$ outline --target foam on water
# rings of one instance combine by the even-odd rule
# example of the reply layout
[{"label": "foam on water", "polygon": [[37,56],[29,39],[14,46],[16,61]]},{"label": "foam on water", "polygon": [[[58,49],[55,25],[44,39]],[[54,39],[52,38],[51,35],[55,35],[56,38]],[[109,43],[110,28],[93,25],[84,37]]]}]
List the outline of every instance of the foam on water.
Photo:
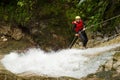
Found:
[{"label": "foam on water", "polygon": [[[54,77],[67,76],[78,78],[80,78],[88,75],[88,74],[96,72],[100,65],[105,63],[105,61],[111,58],[113,54],[113,52],[106,52],[106,51],[120,46],[120,44],[115,44],[117,45],[105,46],[107,47],[94,48],[90,48],[85,50],[75,49],[70,49],[62,50],[55,52],[46,53],[40,49],[34,49],[36,48],[30,49],[27,52],[23,53],[12,52],[4,57],[1,61],[2,63],[5,67],[7,69],[14,73],[18,74],[19,73],[28,72],[32,72],[41,75],[46,75]],[[94,55],[99,53],[101,52],[102,53],[98,55]],[[83,55],[93,55],[91,56],[85,56]],[[104,51],[104,55],[103,53]]]}]

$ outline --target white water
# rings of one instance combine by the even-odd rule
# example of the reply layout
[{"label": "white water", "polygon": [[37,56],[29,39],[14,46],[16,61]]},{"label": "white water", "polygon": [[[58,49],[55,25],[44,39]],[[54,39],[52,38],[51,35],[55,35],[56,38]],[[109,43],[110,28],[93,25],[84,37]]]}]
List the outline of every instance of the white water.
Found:
[{"label": "white water", "polygon": [[[68,76],[78,78],[80,78],[88,75],[88,74],[96,72],[100,65],[105,63],[105,61],[111,58],[114,53],[115,52],[108,52],[106,51],[116,47],[120,46],[120,44],[115,44],[117,45],[113,45],[99,48],[91,48],[84,50],[77,49],[73,49],[61,50],[57,52],[54,52],[46,53],[40,49],[30,49],[26,52],[21,54],[20,53],[12,52],[4,57],[1,61],[2,63],[5,67],[7,69],[14,73],[15,73],[32,72],[41,75],[46,75],[56,77],[64,76]],[[101,51],[101,54],[97,55],[96,54],[100,53]],[[85,56],[83,55],[87,55],[87,56]],[[90,56],[88,56],[88,55],[92,55]]]}]

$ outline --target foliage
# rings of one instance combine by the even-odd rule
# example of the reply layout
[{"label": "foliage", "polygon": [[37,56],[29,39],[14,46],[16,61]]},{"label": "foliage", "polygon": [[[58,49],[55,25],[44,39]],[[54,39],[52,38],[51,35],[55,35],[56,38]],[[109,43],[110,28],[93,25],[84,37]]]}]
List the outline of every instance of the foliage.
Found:
[{"label": "foliage", "polygon": [[[0,8],[1,11],[0,12],[2,12],[0,18],[1,16],[1,20],[2,19],[5,21],[12,23],[18,24],[22,24],[23,25],[29,21],[32,15],[31,13],[32,9],[32,8],[34,4],[32,1],[33,0],[18,0],[18,2],[17,2],[13,5],[12,6],[10,1],[7,5],[4,3],[2,3],[6,5],[2,5],[0,6],[1,10]],[[12,0],[14,1],[16,0]],[[3,18],[2,16],[3,14]]]}]

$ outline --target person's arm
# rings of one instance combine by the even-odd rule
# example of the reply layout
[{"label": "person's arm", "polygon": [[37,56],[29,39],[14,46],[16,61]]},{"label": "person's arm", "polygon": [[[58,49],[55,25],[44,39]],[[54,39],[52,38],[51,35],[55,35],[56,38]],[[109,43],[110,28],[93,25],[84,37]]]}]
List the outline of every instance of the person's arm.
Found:
[{"label": "person's arm", "polygon": [[75,30],[76,26],[75,22],[76,23],[75,21],[72,22],[73,26],[73,30],[75,34],[75,36],[79,36],[79,35]]},{"label": "person's arm", "polygon": [[75,28],[76,28],[76,24],[73,24],[73,31],[75,32],[75,36],[80,36],[78,35],[80,34],[76,33]]}]

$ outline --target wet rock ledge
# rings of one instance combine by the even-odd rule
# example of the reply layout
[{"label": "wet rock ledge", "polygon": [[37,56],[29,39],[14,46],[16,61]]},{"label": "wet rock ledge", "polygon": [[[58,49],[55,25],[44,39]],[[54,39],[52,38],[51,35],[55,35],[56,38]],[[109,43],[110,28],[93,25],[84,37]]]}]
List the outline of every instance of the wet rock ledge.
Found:
[{"label": "wet rock ledge", "polygon": [[57,78],[53,77],[41,76],[19,76],[12,73],[6,70],[0,70],[0,80],[78,80],[80,79],[76,79],[68,77],[59,77]]}]

